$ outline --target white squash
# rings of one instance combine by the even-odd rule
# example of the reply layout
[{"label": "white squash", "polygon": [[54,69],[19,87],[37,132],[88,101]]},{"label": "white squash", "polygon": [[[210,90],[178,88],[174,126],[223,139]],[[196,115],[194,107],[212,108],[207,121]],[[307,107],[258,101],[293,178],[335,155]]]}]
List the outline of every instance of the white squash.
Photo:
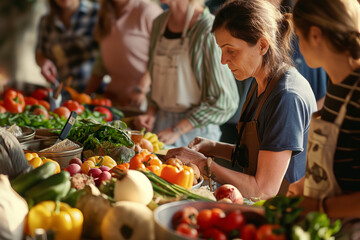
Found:
[{"label": "white squash", "polygon": [[24,225],[25,218],[28,212],[28,206],[25,200],[13,190],[11,186],[9,181],[8,176],[0,174],[0,239],[5,240],[19,240],[23,239],[23,235]]},{"label": "white squash", "polygon": [[149,179],[142,173],[136,170],[128,170],[126,174],[123,178],[117,180],[115,184],[114,191],[114,201],[131,201],[141,203],[145,205],[149,204],[153,197],[153,188],[151,183]]},{"label": "white squash", "polygon": [[155,240],[155,233],[153,215],[152,211],[144,205],[140,203],[134,202],[124,201],[120,201],[115,203],[113,207],[108,211],[103,219],[101,226],[101,235],[103,240]]}]

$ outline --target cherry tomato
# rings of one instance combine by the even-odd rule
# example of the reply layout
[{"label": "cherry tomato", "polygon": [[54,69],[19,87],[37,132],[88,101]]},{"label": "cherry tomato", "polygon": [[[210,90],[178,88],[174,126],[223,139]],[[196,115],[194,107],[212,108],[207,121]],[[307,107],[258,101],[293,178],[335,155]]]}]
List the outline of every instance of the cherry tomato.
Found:
[{"label": "cherry tomato", "polygon": [[216,228],[209,228],[205,230],[202,235],[202,238],[206,239],[219,240],[227,240],[227,237],[225,233],[220,230]]},{"label": "cherry tomato", "polygon": [[34,109],[32,112],[32,114],[37,115],[44,115],[46,119],[49,119],[49,115],[47,111],[48,110],[46,110],[43,108],[37,107],[39,108]]},{"label": "cherry tomato", "polygon": [[95,111],[99,112],[107,116],[103,119],[108,122],[111,121],[112,121],[113,117],[113,116],[110,110],[105,107],[97,106],[99,107],[95,107],[94,110]]},{"label": "cherry tomato", "polygon": [[81,114],[84,110],[84,106],[82,106],[79,102],[72,100],[69,100],[65,101],[62,105],[62,106],[67,107],[70,111],[74,111],[78,113],[79,114]]},{"label": "cherry tomato", "polygon": [[63,106],[56,108],[53,112],[57,114],[59,117],[63,117],[62,116],[66,118],[66,119],[70,116],[71,112],[69,109]]},{"label": "cherry tomato", "polygon": [[193,207],[185,207],[185,208],[175,213],[172,218],[172,225],[174,229],[181,223],[196,225],[196,219],[199,213],[197,209]]},{"label": "cherry tomato", "polygon": [[221,218],[217,221],[216,225],[222,230],[226,232],[230,232],[234,230],[239,229],[245,224],[245,218],[241,212],[240,210],[235,210],[228,213],[225,218]]},{"label": "cherry tomato", "polygon": [[92,105],[99,106],[106,106],[111,107],[112,105],[112,103],[110,99],[106,98],[96,98],[98,99],[93,99],[92,101]]},{"label": "cherry tomato", "polygon": [[222,209],[218,208],[213,208],[212,211],[212,218],[211,222],[212,221],[215,226],[216,224],[219,220],[220,218],[224,218],[226,216],[224,211]]},{"label": "cherry tomato", "polygon": [[198,231],[194,227],[190,225],[185,223],[182,223],[178,225],[176,229],[176,232],[187,237],[192,238],[197,238],[198,236]]},{"label": "cherry tomato", "polygon": [[256,226],[253,224],[246,224],[240,229],[240,233],[238,237],[242,239],[243,240],[254,240],[256,235]]},{"label": "cherry tomato", "polygon": [[205,209],[200,211],[197,217],[197,223],[199,227],[201,230],[205,230],[213,226],[212,217],[212,210],[208,209]]},{"label": "cherry tomato", "polygon": [[44,106],[46,110],[49,111],[50,111],[50,106],[49,102],[48,102],[44,100],[39,100],[39,104],[43,106],[43,108]]},{"label": "cherry tomato", "polygon": [[272,230],[280,229],[281,227],[280,225],[274,224],[265,224],[261,226],[260,227],[256,232],[256,239],[259,240],[285,240],[286,238],[285,234],[277,234]]},{"label": "cherry tomato", "polygon": [[36,99],[32,97],[24,97],[25,103],[26,105],[30,105],[30,106],[39,104],[39,101]]},{"label": "cherry tomato", "polygon": [[48,90],[41,88],[37,89],[31,94],[31,98],[32,97],[38,100],[43,100],[48,98]]}]

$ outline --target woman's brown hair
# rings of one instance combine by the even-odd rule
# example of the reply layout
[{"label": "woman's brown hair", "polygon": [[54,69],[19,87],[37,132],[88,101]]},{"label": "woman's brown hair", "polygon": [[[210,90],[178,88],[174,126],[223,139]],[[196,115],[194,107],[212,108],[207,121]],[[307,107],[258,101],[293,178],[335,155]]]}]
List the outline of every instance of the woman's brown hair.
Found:
[{"label": "woman's brown hair", "polygon": [[289,15],[282,15],[278,9],[266,0],[233,0],[227,2],[220,8],[216,14],[212,29],[213,32],[218,29],[223,27],[234,37],[243,40],[252,46],[256,44],[261,37],[265,37],[269,43],[269,48],[267,52],[264,56],[262,66],[271,70],[270,74],[276,74],[283,64],[292,65],[292,60],[290,54],[292,50],[291,45],[291,38],[293,33]]},{"label": "woman's brown hair", "polygon": [[310,26],[316,26],[320,28],[334,50],[338,52],[347,52],[355,59],[360,59],[360,3],[356,0],[298,0],[293,9],[293,21],[296,28],[307,38],[309,33]]},{"label": "woman's brown hair", "polygon": [[95,39],[99,42],[111,32],[111,30],[112,22],[115,21],[116,17],[115,6],[114,2],[111,0],[100,0],[100,9],[98,15],[98,20],[95,26],[94,35],[95,33]]}]

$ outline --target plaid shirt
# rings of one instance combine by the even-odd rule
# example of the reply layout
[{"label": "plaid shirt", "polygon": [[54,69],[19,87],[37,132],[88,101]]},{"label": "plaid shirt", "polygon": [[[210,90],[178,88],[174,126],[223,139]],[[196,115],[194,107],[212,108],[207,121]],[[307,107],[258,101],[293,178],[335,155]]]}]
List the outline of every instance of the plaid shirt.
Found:
[{"label": "plaid shirt", "polygon": [[81,0],[79,8],[73,15],[70,20],[70,25],[67,29],[58,16],[49,17],[50,15],[43,16],[40,21],[39,28],[39,33],[36,51],[41,53],[46,57],[53,61],[57,68],[58,75],[57,77],[59,81],[65,81],[69,76],[73,77],[72,86],[80,90],[84,90],[91,73],[93,63],[95,58],[98,53],[98,45],[93,37],[94,27],[97,20],[97,15],[99,8],[98,3]]}]

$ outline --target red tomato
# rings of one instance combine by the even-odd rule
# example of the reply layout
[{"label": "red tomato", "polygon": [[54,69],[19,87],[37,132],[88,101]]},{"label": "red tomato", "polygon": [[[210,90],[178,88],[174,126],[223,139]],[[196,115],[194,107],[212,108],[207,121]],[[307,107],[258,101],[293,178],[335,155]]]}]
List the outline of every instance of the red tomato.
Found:
[{"label": "red tomato", "polygon": [[103,119],[108,122],[111,121],[112,121],[113,117],[113,116],[110,110],[105,107],[97,106],[99,107],[95,107],[94,110],[95,111],[99,112],[106,115],[107,116]]},{"label": "red tomato", "polygon": [[220,230],[216,228],[207,228],[203,233],[202,238],[206,239],[219,240],[227,240],[227,237],[225,233]]},{"label": "red tomato", "polygon": [[43,100],[48,98],[48,90],[41,88],[37,89],[31,94],[31,98],[32,97],[38,100]]},{"label": "red tomato", "polygon": [[112,105],[112,103],[110,99],[106,98],[97,98],[92,100],[92,105],[99,106],[106,106],[111,107]]},{"label": "red tomato", "polygon": [[50,106],[49,102],[48,102],[44,100],[39,100],[39,104],[43,106],[43,108],[44,106],[46,110],[49,111],[50,111]]},{"label": "red tomato", "polygon": [[198,237],[198,233],[197,229],[196,229],[190,225],[185,223],[182,223],[178,225],[176,229],[176,232],[187,237],[192,238],[196,238]]},{"label": "red tomato", "polygon": [[9,112],[14,113],[22,113],[25,107],[25,102],[24,97],[21,93],[14,90],[7,90],[4,97],[4,106]]},{"label": "red tomato", "polygon": [[79,102],[72,100],[68,100],[66,101],[61,105],[67,108],[71,111],[74,111],[78,113],[79,114],[80,114],[84,111],[84,107],[80,104],[79,103]]},{"label": "red tomato", "polygon": [[43,108],[37,107],[39,108],[34,109],[32,112],[32,114],[37,115],[44,115],[46,119],[49,119],[49,115],[47,111],[48,110],[46,110]]},{"label": "red tomato", "polygon": [[30,105],[30,106],[39,104],[39,101],[36,99],[32,97],[24,97],[25,103],[26,105]]},{"label": "red tomato", "polygon": [[279,235],[274,233],[273,230],[280,229],[281,227],[280,225],[274,224],[265,224],[261,226],[260,227],[256,232],[256,240],[285,240],[286,238],[285,234],[279,234]]},{"label": "red tomato", "polygon": [[241,238],[243,240],[254,240],[256,235],[256,226],[253,224],[245,224],[240,230],[239,238]]},{"label": "red tomato", "polygon": [[197,216],[199,213],[197,209],[193,207],[185,207],[185,208],[175,213],[172,218],[172,225],[175,230],[179,224],[184,223],[189,224],[196,225],[196,220]]},{"label": "red tomato", "polygon": [[56,108],[53,112],[57,114],[59,117],[63,117],[62,116],[66,118],[66,119],[70,116],[71,112],[69,109],[63,106]]},{"label": "red tomato", "polygon": [[225,218],[221,218],[217,221],[216,225],[222,230],[226,232],[230,232],[234,230],[239,229],[245,224],[245,218],[241,212],[240,210],[235,210],[228,213]]},{"label": "red tomato", "polygon": [[212,211],[212,220],[210,221],[214,222],[212,223],[216,225],[216,224],[219,220],[220,218],[224,218],[226,216],[224,211],[222,209],[218,208],[213,208]]},{"label": "red tomato", "polygon": [[6,108],[0,105],[0,113],[4,113],[7,112]]},{"label": "red tomato", "polygon": [[203,230],[207,229],[213,226],[212,217],[212,210],[208,209],[205,209],[200,211],[197,217],[197,224],[198,224],[200,229]]}]

